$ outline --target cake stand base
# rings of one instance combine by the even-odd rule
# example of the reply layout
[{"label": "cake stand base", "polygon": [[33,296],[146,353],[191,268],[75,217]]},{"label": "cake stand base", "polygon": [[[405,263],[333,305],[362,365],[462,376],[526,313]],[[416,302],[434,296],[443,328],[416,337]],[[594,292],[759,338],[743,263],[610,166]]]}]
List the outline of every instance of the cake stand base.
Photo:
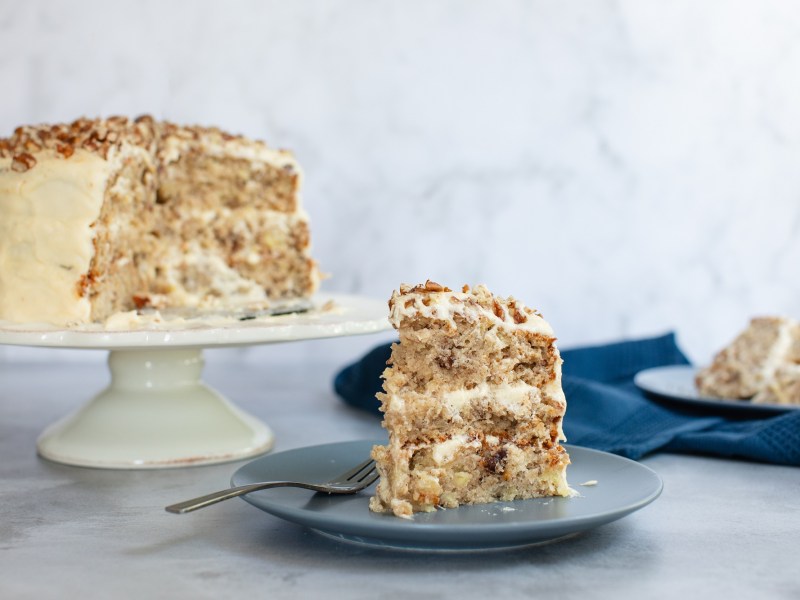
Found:
[{"label": "cake stand base", "polygon": [[111,384],[79,410],[46,429],[37,441],[38,454],[47,459],[64,464],[102,468],[125,469],[167,468],[209,464],[247,458],[269,451],[274,443],[273,433],[266,425],[237,408],[200,380],[204,362],[201,349],[174,349],[116,350],[109,353]]}]

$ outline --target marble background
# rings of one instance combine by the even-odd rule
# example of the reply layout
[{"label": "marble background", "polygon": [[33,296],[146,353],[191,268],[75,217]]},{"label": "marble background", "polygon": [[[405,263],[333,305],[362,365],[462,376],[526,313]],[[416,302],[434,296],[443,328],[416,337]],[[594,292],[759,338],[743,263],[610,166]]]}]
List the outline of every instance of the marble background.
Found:
[{"label": "marble background", "polygon": [[[750,0],[710,1],[465,1],[393,2],[386,1],[58,2],[1,0],[0,9],[0,132],[5,136],[19,123],[68,120],[78,116],[149,113],[183,122],[214,124],[293,149],[306,170],[305,203],[312,217],[315,253],[330,276],[324,289],[386,298],[397,284],[430,278],[452,286],[482,282],[498,293],[514,295],[541,310],[554,327],[564,347],[674,331],[692,359],[703,362],[756,314],[777,313],[800,317],[800,13],[793,2]],[[335,355],[347,362],[389,335],[217,353],[221,356],[250,360],[288,360]],[[103,353],[0,348],[0,360],[102,360]]]}]

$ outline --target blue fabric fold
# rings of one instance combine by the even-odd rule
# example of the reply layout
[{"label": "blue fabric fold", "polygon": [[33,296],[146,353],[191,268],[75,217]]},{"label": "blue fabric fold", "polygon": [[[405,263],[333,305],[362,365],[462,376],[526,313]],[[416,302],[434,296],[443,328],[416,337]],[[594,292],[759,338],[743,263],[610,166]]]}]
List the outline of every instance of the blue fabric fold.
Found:
[{"label": "blue fabric fold", "polygon": [[[739,420],[672,409],[651,400],[634,385],[633,376],[641,370],[661,366],[689,364],[671,333],[663,336],[563,351],[563,387],[569,404],[563,427],[569,443],[610,452],[635,459],[660,451],[689,453],[746,459],[777,464],[800,466],[800,411],[792,411],[782,415],[750,420]],[[340,371],[334,379],[334,390],[349,405],[380,415],[375,394],[381,390],[381,374],[391,353],[390,344],[375,348],[358,361]]]}]

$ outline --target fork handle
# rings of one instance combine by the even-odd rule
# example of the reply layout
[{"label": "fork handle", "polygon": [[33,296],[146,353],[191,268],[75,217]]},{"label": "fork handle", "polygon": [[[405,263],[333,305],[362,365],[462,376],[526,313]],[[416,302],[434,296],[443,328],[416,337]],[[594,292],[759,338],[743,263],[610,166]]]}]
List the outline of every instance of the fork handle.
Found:
[{"label": "fork handle", "polygon": [[167,506],[165,510],[171,513],[180,514],[190,512],[233,498],[248,494],[255,491],[278,487],[283,487],[291,485],[297,485],[286,481],[271,481],[240,486],[226,489]]}]

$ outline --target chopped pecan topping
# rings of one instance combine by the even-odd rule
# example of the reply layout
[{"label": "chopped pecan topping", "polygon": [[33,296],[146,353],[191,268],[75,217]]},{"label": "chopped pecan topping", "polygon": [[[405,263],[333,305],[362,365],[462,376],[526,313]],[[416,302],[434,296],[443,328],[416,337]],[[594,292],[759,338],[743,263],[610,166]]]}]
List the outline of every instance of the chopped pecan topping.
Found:
[{"label": "chopped pecan topping", "polygon": [[23,144],[24,149],[28,152],[37,152],[41,150],[42,146],[38,143],[32,139],[26,139]]},{"label": "chopped pecan topping", "polygon": [[[26,154],[34,156],[47,149],[63,158],[69,158],[76,150],[81,149],[96,153],[107,158],[113,148],[122,143],[141,145],[152,143],[156,135],[152,119],[143,119],[135,123],[124,117],[112,117],[108,119],[76,119],[73,123],[17,127],[11,137],[0,140],[0,157],[16,157]],[[18,160],[11,167],[22,173],[37,162]]]},{"label": "chopped pecan topping", "polygon": [[132,300],[137,310],[139,310],[147,307],[151,304],[151,300],[149,296],[144,294],[135,294],[132,296]]},{"label": "chopped pecan topping", "polygon": [[427,280],[425,284],[425,290],[433,292],[449,292],[452,291],[448,288],[430,280]]},{"label": "chopped pecan topping", "polygon": [[11,167],[12,170],[19,173],[23,173],[34,167],[37,161],[31,154],[24,152],[14,156],[12,160]]},{"label": "chopped pecan topping", "polygon": [[502,306],[495,300],[494,299],[493,306],[493,311],[496,316],[501,320],[505,320],[505,312]]},{"label": "chopped pecan topping", "polygon": [[56,147],[56,152],[66,159],[71,157],[74,153],[74,147],[67,144],[57,143],[55,149]]},{"label": "chopped pecan topping", "polygon": [[400,293],[426,293],[447,292],[451,292],[451,289],[430,280],[427,280],[425,284],[421,284],[413,287],[407,286],[401,286]]}]

